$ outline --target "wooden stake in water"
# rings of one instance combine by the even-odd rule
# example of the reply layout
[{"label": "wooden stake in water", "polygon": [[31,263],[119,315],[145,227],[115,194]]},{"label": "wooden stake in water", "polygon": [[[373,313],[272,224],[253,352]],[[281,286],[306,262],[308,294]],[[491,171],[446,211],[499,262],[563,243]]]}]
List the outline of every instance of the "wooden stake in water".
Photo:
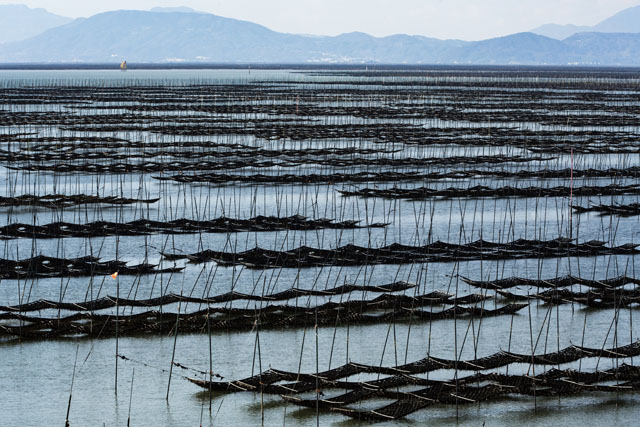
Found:
[{"label": "wooden stake in water", "polygon": [[132,400],[133,388],[135,372],[135,368],[133,368],[132,376],[130,393],[130,397],[127,422],[127,427],[130,427],[131,412]]},{"label": "wooden stake in water", "polygon": [[[170,366],[168,384],[167,389],[166,400],[168,404],[172,373],[174,362],[176,348],[178,332],[180,315],[181,309],[181,300],[178,306],[178,312],[176,318],[175,330],[173,348],[172,353],[172,357]],[[180,295],[182,300],[183,293],[182,290]]]},{"label": "wooden stake in water", "polygon": [[77,359],[79,347],[79,344],[76,349],[76,353],[75,358],[71,384],[67,410],[66,414],[65,427],[69,427],[70,426],[69,419],[70,409],[72,398],[72,393],[75,376],[76,367],[77,363]]},{"label": "wooden stake in water", "polygon": [[570,155],[571,157],[570,178],[570,191],[569,212],[569,237],[571,240],[572,236],[572,202],[573,180],[573,170],[574,166],[573,157],[573,147],[571,147]]},{"label": "wooden stake in water", "polygon": [[119,348],[119,289],[119,280],[116,275],[116,308],[115,306],[116,312],[116,320],[115,329],[116,335],[115,358],[115,375],[114,386],[115,394],[117,397],[118,379],[118,370]]},{"label": "wooden stake in water", "polygon": [[[118,381],[118,370],[119,348],[119,301],[120,293],[118,272],[116,271],[112,276],[116,281],[116,304],[115,308],[116,314],[116,318],[115,331],[116,335],[115,356],[115,373],[114,386],[115,394],[117,397]],[[116,251],[115,253],[116,261],[118,260],[119,250],[119,237],[120,236],[116,235]]]}]

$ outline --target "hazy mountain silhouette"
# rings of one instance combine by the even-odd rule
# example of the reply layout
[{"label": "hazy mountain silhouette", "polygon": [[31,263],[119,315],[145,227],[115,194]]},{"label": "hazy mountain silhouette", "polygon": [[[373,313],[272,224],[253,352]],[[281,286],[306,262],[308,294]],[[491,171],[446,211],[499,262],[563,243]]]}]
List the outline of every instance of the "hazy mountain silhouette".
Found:
[{"label": "hazy mountain silhouette", "polygon": [[562,41],[531,33],[522,33],[476,42],[453,40],[441,40],[420,36],[397,35],[380,38],[357,32],[344,34],[335,37],[295,35],[276,32],[257,24],[179,8],[178,12],[164,9],[162,13],[150,11],[118,11],[103,13],[84,19],[78,19],[26,40],[0,45],[0,62],[119,62],[126,59],[129,63],[180,61],[190,62],[255,63],[340,63],[477,64],[555,64],[640,65],[640,34],[581,33]]},{"label": "hazy mountain silhouette", "polygon": [[605,20],[594,26],[586,26],[547,24],[531,30],[531,32],[548,37],[562,40],[575,34],[585,32],[620,33],[640,33],[640,6],[636,6],[624,10]]},{"label": "hazy mountain silhouette", "polygon": [[597,32],[620,33],[640,33],[640,6],[636,6],[624,10],[594,26],[594,31]]},{"label": "hazy mountain silhouette", "polygon": [[446,58],[448,49],[465,43],[401,35],[382,38],[376,38],[363,33],[352,33],[331,37],[316,37],[279,33],[254,23],[200,13],[128,11],[115,11],[100,14],[51,29],[40,35],[24,41],[13,43],[0,47],[0,61],[11,62],[56,61],[115,61],[125,59],[132,61],[170,61],[174,60],[224,62],[356,62],[367,61],[390,62],[430,62],[441,57]]},{"label": "hazy mountain silhouette", "polygon": [[48,12],[44,9],[32,9],[24,5],[11,4],[9,5],[0,5],[0,43],[10,42],[27,39],[43,32],[48,29],[62,25],[71,21],[71,18],[56,15]]}]

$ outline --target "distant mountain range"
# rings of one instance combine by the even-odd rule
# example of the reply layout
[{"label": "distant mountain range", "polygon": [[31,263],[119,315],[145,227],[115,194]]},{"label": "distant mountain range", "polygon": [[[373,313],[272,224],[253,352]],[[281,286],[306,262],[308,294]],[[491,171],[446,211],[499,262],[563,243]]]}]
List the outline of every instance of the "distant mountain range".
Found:
[{"label": "distant mountain range", "polygon": [[562,40],[578,33],[589,32],[612,33],[640,33],[640,6],[635,6],[624,10],[605,20],[594,26],[584,26],[549,24],[541,26],[530,31],[533,33],[560,40]]},{"label": "distant mountain range", "polygon": [[29,38],[37,35],[51,28],[63,25],[71,21],[72,18],[63,17],[48,12],[44,9],[32,9],[22,5],[15,5],[0,5],[0,43],[12,42]]},{"label": "distant mountain range", "polygon": [[[640,66],[640,34],[626,33],[578,33],[562,40],[533,33],[520,33],[498,38],[474,42],[455,40],[441,40],[420,36],[397,35],[378,38],[362,33],[349,33],[333,37],[296,35],[276,32],[255,23],[216,16],[186,8],[157,8],[150,11],[114,11],[74,20],[30,38],[0,45],[0,62],[14,63],[19,62],[121,62],[179,62],[256,63],[369,63],[420,64],[485,64],[564,65],[570,64]],[[632,8],[600,24],[605,28],[620,26],[621,22],[640,25],[640,20],[630,21],[628,17],[640,12],[640,8]]]}]

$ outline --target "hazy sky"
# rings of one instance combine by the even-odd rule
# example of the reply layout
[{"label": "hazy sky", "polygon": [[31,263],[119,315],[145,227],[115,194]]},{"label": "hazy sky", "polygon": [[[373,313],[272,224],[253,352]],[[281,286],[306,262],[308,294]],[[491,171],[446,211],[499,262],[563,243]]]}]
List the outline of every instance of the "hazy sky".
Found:
[{"label": "hazy sky", "polygon": [[[623,9],[640,4],[640,0],[108,0],[24,0],[23,3],[31,7],[41,7],[58,14],[73,17],[88,16],[105,11],[121,9],[138,9],[147,10],[155,6],[187,6],[222,16],[252,21],[280,32],[334,35],[346,32],[360,31],[379,36],[402,33],[441,38],[455,38],[467,40],[477,40],[529,30],[546,23],[593,25]],[[20,3],[20,0],[0,0],[0,4]]]}]

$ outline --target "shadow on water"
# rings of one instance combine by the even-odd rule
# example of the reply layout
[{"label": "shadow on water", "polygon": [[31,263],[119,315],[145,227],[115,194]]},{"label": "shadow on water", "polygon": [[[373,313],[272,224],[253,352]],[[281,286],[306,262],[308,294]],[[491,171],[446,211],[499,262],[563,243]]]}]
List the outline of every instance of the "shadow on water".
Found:
[{"label": "shadow on water", "polygon": [[[456,417],[456,407],[452,405],[434,405],[403,418],[387,422],[374,423],[379,426],[396,425],[463,425],[491,425],[499,420],[498,424],[523,425],[547,425],[557,422],[559,415],[564,419],[574,418],[578,420],[603,411],[614,414],[617,409],[632,409],[639,404],[638,396],[621,395],[616,399],[605,393],[595,393],[586,398],[583,396],[545,397],[537,399],[537,406],[534,410],[533,402],[526,399],[508,396],[491,402],[473,405],[460,405]],[[265,395],[264,401],[260,403],[260,395],[252,395],[252,403],[246,405],[246,411],[257,417],[262,413],[272,422],[283,416],[297,424],[308,424],[316,421],[316,409],[295,406],[275,396]],[[325,409],[320,409],[320,422],[325,423],[329,417],[332,425],[348,427],[370,425],[371,421],[365,421],[347,417]],[[209,391],[194,393],[197,399],[206,404],[209,398]],[[225,399],[226,393],[213,393],[214,400],[221,404],[220,399]],[[281,415],[276,414],[277,410],[283,411]],[[574,422],[569,424],[580,425]]]}]

